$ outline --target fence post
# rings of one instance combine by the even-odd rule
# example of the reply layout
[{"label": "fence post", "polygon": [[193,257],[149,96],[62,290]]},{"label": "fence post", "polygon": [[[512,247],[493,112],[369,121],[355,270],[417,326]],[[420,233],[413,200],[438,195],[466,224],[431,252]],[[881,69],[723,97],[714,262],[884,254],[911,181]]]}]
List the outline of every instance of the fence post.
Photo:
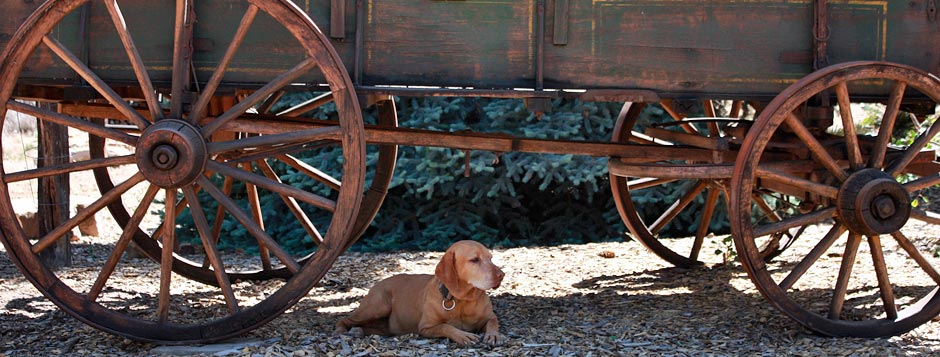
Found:
[{"label": "fence post", "polygon": [[[43,236],[65,222],[70,217],[69,202],[69,174],[62,174],[39,179],[37,192],[38,198],[37,214],[39,226],[39,237]],[[69,163],[68,127],[63,126],[38,119],[37,128],[39,139],[37,166],[41,167]],[[47,266],[56,268],[71,266],[71,248],[70,244],[71,232],[68,232],[52,246],[41,253],[41,257]],[[57,109],[57,104],[42,104],[53,110]]]}]

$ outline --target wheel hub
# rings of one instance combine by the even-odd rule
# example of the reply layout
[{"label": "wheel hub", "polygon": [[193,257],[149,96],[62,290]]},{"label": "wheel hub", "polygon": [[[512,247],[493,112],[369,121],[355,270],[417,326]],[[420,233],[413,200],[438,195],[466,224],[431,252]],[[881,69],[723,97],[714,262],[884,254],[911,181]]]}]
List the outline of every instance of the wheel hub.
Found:
[{"label": "wheel hub", "polygon": [[138,167],[146,178],[151,182],[163,188],[178,188],[192,182],[204,172],[208,156],[206,143],[198,129],[185,121],[174,119],[160,120],[146,129],[142,134],[138,142],[138,149],[135,155]]},{"label": "wheel hub", "polygon": [[876,235],[892,233],[904,226],[911,214],[910,198],[904,187],[888,174],[878,169],[865,169],[852,174],[843,184],[838,196],[837,210],[839,215],[851,231],[865,235]]}]

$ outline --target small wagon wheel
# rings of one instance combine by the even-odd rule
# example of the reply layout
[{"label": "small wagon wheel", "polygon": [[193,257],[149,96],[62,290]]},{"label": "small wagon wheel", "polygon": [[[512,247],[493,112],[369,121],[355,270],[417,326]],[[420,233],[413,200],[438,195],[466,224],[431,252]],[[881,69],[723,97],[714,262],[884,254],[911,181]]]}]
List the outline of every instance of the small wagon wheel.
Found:
[{"label": "small wagon wheel", "polygon": [[[827,67],[800,80],[778,95],[759,117],[742,146],[731,182],[731,207],[734,238],[743,265],[760,292],[777,308],[812,331],[834,336],[881,337],[903,333],[925,323],[940,313],[940,275],[929,244],[940,221],[936,206],[928,201],[940,181],[937,151],[940,127],[935,111],[940,97],[940,80],[920,70],[901,65],[879,62],[854,62]],[[755,242],[757,238],[795,226],[832,222],[824,237],[805,249],[790,248],[771,265],[760,259]],[[748,218],[751,196],[755,191],[784,193],[795,208],[778,222],[753,224]]]},{"label": "small wagon wheel", "polygon": [[[622,162],[613,157],[610,162],[610,178],[614,199],[621,217],[635,238],[660,257],[677,266],[688,267],[702,264],[704,240],[715,229],[711,225],[712,219],[726,197],[726,183],[730,177],[732,166],[730,162],[694,161],[680,159],[650,163]],[[701,118],[689,118],[678,104],[668,99],[656,105],[676,121],[651,125],[642,132],[634,131],[647,123],[639,124],[649,105],[642,103],[625,103],[613,130],[612,141],[629,142],[644,145],[687,145],[691,148],[717,150],[730,153],[737,148],[753,117],[758,111],[759,105],[738,100],[728,101],[702,100],[703,114]],[[677,217],[683,212],[700,212],[698,222],[684,222],[697,225],[695,236],[690,239],[659,237],[660,232],[678,223]],[[794,230],[764,238],[761,252],[768,261],[780,253],[800,231]],[[641,214],[647,204],[642,197],[659,193],[667,186],[678,195],[674,203],[664,211]],[[754,196],[755,217],[774,218],[776,208]]]},{"label": "small wagon wheel", "polygon": [[[397,144],[379,144],[367,147],[367,155],[373,158],[375,164],[369,166],[367,174],[367,187],[347,248],[355,242],[368,228],[384,201],[392,178],[397,157]],[[315,179],[322,173],[293,154],[283,153],[256,159],[254,164],[237,166],[248,172],[259,170],[270,178],[281,180],[292,175],[302,175],[308,179]],[[226,267],[228,279],[232,282],[265,280],[277,278],[289,278],[293,273],[284,265],[272,266],[262,257],[255,266]],[[190,279],[217,286],[218,282],[205,255],[193,252],[188,256],[174,255],[173,271]],[[295,118],[334,101],[328,93],[322,93],[307,101],[302,102],[276,113],[270,112],[271,105],[260,104],[259,108],[269,108],[267,112],[274,116],[271,120]],[[255,190],[232,193],[233,179],[225,177],[222,192],[229,196],[235,195],[254,194],[256,198],[248,200],[249,210],[263,224],[264,213],[261,204],[266,195],[277,195],[269,192]],[[323,238],[313,224],[304,223],[304,213],[287,197],[279,197],[289,208],[290,214],[295,215],[297,228],[302,228],[309,242],[319,244]],[[376,103],[376,126],[397,127],[397,112],[394,100],[388,99]],[[137,239],[139,250],[156,261],[160,261],[162,245],[142,233]],[[114,189],[115,185],[107,168],[95,168],[94,173],[100,192],[104,193]],[[105,141],[91,134],[90,139],[91,158],[106,158]],[[112,215],[121,227],[130,221],[130,214],[122,205],[111,205]],[[214,219],[212,226],[211,236],[214,241],[219,242],[226,239],[221,228],[225,219]],[[318,150],[333,149],[329,147],[310,150],[299,148],[295,152],[313,155]],[[224,206],[217,206],[214,217],[225,217]],[[315,253],[310,253],[296,259],[301,266]],[[273,167],[291,167],[282,173],[275,173]],[[239,132],[230,135],[250,135],[255,133]],[[266,254],[258,245],[259,254]]]},{"label": "small wagon wheel", "polygon": [[[174,24],[172,72],[164,78],[147,68],[133,40],[152,35],[145,29],[128,27],[124,12],[115,1],[103,2],[140,89],[135,94],[121,95],[112,86],[127,86],[127,81],[111,82],[105,71],[90,68],[56,38],[55,25],[89,1],[50,1],[40,6],[8,43],[0,70],[0,114],[35,117],[45,125],[57,125],[88,134],[94,140],[123,144],[128,153],[34,168],[22,160],[3,158],[0,210],[3,243],[20,270],[41,292],[62,309],[96,328],[138,340],[173,342],[207,342],[238,335],[267,322],[301,299],[325,273],[362,227],[356,218],[363,198],[365,151],[361,114],[352,85],[341,62],[329,42],[303,12],[287,0],[252,0],[230,5],[245,12],[229,44],[191,105],[184,105],[191,66],[185,58],[194,35],[186,30],[193,24],[191,1],[178,0],[169,21]],[[12,189],[63,175],[82,177],[103,166],[113,170],[109,176],[120,183],[94,198],[85,210],[73,214],[36,240],[28,238],[16,217],[24,208],[13,204]],[[244,51],[256,17],[278,31],[281,39],[291,39],[302,54],[293,67],[272,75],[241,102],[217,116],[207,116],[205,110],[239,50]],[[106,207],[118,207],[110,212],[133,212],[118,229],[124,230],[117,242],[107,246],[107,262],[98,269],[95,281],[77,281],[52,269],[39,256],[81,222]],[[23,65],[44,62],[77,74],[93,88],[98,97],[80,105],[99,104],[111,117],[132,122],[138,136],[23,100],[15,93],[32,83]],[[317,227],[323,239],[308,260],[300,261],[284,248],[274,229],[259,223],[256,216],[240,207],[214,180],[227,178],[277,194],[300,208],[299,216],[310,222],[327,222]],[[272,255],[264,264],[282,265],[293,274],[285,281],[271,281],[265,294],[227,277],[228,267],[241,264],[237,259],[221,255],[204,206],[209,199],[219,202],[247,236]],[[275,121],[251,113],[253,106],[276,92],[293,90],[299,80],[313,78],[327,85],[337,112],[336,125],[312,127],[308,124]],[[268,175],[265,165],[250,171],[239,169],[244,161],[256,164],[298,145],[331,147],[341,159],[325,164],[316,180],[323,187],[315,191]],[[208,257],[215,286],[194,292],[179,292],[172,284],[175,241],[188,235],[196,235]],[[158,244],[161,255],[156,273],[134,264],[121,264],[121,257],[133,239],[139,244]],[[121,285],[113,276],[125,272],[147,276],[134,286]],[[244,132],[264,134],[210,142],[215,133]],[[184,216],[191,217],[195,232],[185,232],[176,227]],[[125,175],[117,174],[121,167],[134,169]]]}]

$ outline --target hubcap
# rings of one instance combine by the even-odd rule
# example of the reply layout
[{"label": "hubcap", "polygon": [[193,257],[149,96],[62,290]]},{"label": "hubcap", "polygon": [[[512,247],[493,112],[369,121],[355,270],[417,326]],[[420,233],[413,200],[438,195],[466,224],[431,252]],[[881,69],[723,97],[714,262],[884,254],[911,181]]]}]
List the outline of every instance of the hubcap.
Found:
[{"label": "hubcap", "polygon": [[839,215],[851,231],[865,235],[877,235],[891,233],[900,230],[910,217],[911,211],[910,198],[904,187],[888,174],[878,169],[864,169],[852,174],[844,183],[839,193],[837,209]]},{"label": "hubcap", "polygon": [[208,156],[206,143],[198,129],[185,121],[174,119],[160,120],[146,129],[142,134],[139,141],[136,156],[138,167],[146,178],[151,182],[163,188],[178,188],[191,183],[204,172]]}]

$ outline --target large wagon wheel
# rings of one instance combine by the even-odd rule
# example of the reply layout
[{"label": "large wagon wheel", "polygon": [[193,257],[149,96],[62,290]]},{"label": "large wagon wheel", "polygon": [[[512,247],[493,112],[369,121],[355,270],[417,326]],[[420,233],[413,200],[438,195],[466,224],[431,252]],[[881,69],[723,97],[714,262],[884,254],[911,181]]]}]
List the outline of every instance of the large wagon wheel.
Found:
[{"label": "large wagon wheel", "polygon": [[[365,233],[384,201],[392,178],[397,157],[397,144],[379,144],[374,147],[367,147],[370,157],[374,154],[374,164],[369,166],[369,171],[366,176],[367,186],[351,236],[347,243],[347,248]],[[240,169],[250,172],[258,170],[268,178],[278,180],[299,174],[308,179],[325,180],[321,171],[298,158],[298,154],[312,155],[321,150],[331,150],[333,146],[310,148],[298,147],[292,151],[256,159],[254,163],[238,165]],[[230,176],[223,178],[222,192],[226,195],[251,195],[247,203],[254,219],[263,224],[265,214],[260,203],[265,200],[265,195],[275,195],[289,208],[290,214],[295,216],[296,228],[302,228],[307,242],[318,245],[323,239],[322,235],[313,224],[306,223],[305,213],[289,197],[254,189],[233,193],[234,178]],[[269,258],[261,246],[255,246],[260,254],[255,265],[226,266],[229,281],[255,281],[291,277],[294,273],[285,265],[270,265]],[[313,123],[297,117],[333,102],[331,93],[327,92],[276,113],[270,111],[280,94],[274,94],[255,108],[273,116],[270,120],[294,120],[298,123]],[[218,284],[207,257],[202,254],[191,254],[187,256],[176,254],[173,259],[173,271],[193,280],[212,285]],[[397,113],[394,101],[390,98],[376,103],[376,126],[398,127]],[[152,259],[160,262],[162,246],[155,240],[141,232],[137,239],[139,249]],[[101,193],[111,191],[115,186],[108,168],[95,168],[94,174]],[[105,141],[91,134],[90,145],[92,157],[106,157]],[[124,226],[130,221],[130,214],[122,205],[108,206],[119,225]],[[212,223],[211,237],[216,242],[224,241],[226,237],[222,229],[225,220],[216,218]],[[297,258],[298,264],[302,265],[315,254],[310,253]],[[216,217],[225,217],[224,207],[219,205],[214,212]],[[233,133],[229,136],[245,136],[258,134],[247,132]],[[291,168],[281,173],[276,173],[273,167]],[[329,181],[323,181],[332,189],[340,188]]]},{"label": "large wagon wheel", "polygon": [[[71,50],[56,40],[55,25],[89,1],[49,1],[38,8],[9,42],[0,71],[0,113],[35,116],[45,124],[66,126],[97,139],[126,144],[131,154],[96,158],[40,168],[25,168],[22,161],[3,159],[0,211],[3,240],[13,261],[33,284],[56,305],[86,323],[106,331],[141,340],[176,342],[207,342],[240,334],[268,321],[298,301],[321,278],[352,239],[363,191],[365,151],[361,114],[351,82],[332,46],[303,12],[287,0],[248,0],[240,5],[245,13],[225,53],[191,106],[183,105],[190,66],[183,59],[194,36],[185,30],[192,24],[189,1],[177,0],[175,10],[174,58],[167,92],[154,90],[161,87],[148,71],[133,41],[149,35],[148,28],[135,33],[125,25],[124,14],[115,1],[104,2],[140,87],[141,97],[122,97],[102,73],[86,66]],[[119,183],[99,196],[84,210],[74,214],[37,240],[30,240],[15,217],[23,208],[12,204],[11,188],[63,175],[86,175],[95,168],[134,165],[138,167],[126,179],[113,172]],[[266,28],[293,40],[304,56],[293,66],[262,84],[246,98],[217,117],[204,116],[206,107],[221,83],[231,60],[240,49],[256,17],[277,28]],[[14,90],[30,81],[23,71],[26,63],[36,63],[38,55],[44,62],[54,58],[61,68],[71,69],[93,87],[105,108],[136,126],[141,135],[133,135],[15,99]],[[327,224],[318,227],[323,238],[313,255],[302,264],[248,212],[214,183],[212,177],[226,177],[283,196],[285,202],[294,202],[306,218],[318,217]],[[113,212],[132,212],[95,281],[76,281],[51,269],[39,256],[84,219],[110,205]],[[216,200],[258,244],[273,255],[268,264],[285,266],[292,274],[287,281],[269,283],[272,289],[263,293],[227,277],[228,266],[240,263],[220,256],[200,195]],[[248,114],[250,108],[275,92],[292,90],[299,78],[320,78],[327,84],[338,113],[338,125],[319,127],[281,123]],[[262,172],[237,169],[241,162],[266,159],[285,153],[287,148],[304,145],[331,147],[342,157],[319,177],[337,187],[308,192]],[[182,211],[191,218],[211,266],[215,286],[184,294],[171,288],[175,241],[188,233],[175,228]],[[131,240],[141,244],[160,242],[161,259],[158,274],[139,273],[151,279],[133,286],[121,285],[111,277],[119,268],[134,272],[138,267],[119,263]],[[256,132],[264,135],[209,142],[211,135],[226,132]]]},{"label": "large wagon wheel", "polygon": [[[940,275],[935,268],[937,261],[931,252],[939,222],[936,206],[923,198],[933,197],[940,179],[936,148],[940,124],[934,111],[940,98],[940,79],[908,66],[877,62],[853,62],[834,66],[816,72],[792,85],[774,99],[757,120],[742,147],[731,183],[732,220],[735,242],[743,265],[762,294],[776,307],[806,327],[825,335],[875,337],[899,334],[914,328],[940,314]],[[827,233],[812,248],[787,250],[775,265],[765,263],[757,254],[756,238],[796,226],[834,221]],[[754,225],[747,219],[751,194],[756,191],[785,193],[793,206],[800,208],[776,223]],[[827,125],[811,125],[827,118],[842,125],[842,130],[826,129]],[[914,108],[930,108],[918,113]]]},{"label": "large wagon wheel", "polygon": [[[726,196],[726,185],[731,173],[733,156],[729,154],[717,162],[687,160],[683,158],[651,163],[624,162],[612,158],[610,162],[610,180],[614,199],[621,217],[635,238],[660,257],[678,267],[690,267],[703,264],[705,257],[702,253],[705,238],[714,231],[710,221]],[[686,145],[693,149],[717,150],[730,153],[736,150],[753,117],[758,113],[759,106],[739,100],[727,101],[703,100],[701,118],[689,118],[688,111],[678,108],[682,105],[671,100],[665,100],[658,104],[675,122],[654,124],[641,132],[637,131],[648,105],[644,103],[625,103],[613,130],[612,140],[616,142],[629,142],[644,145]],[[689,238],[660,238],[660,232],[678,223],[678,216],[684,212],[699,212],[698,221],[690,224],[697,224],[695,235]],[[761,249],[764,259],[768,261],[782,252],[802,231],[796,229],[764,238]],[[651,216],[641,214],[647,204],[642,197],[660,193],[667,186],[678,194],[676,201],[668,208]],[[756,218],[774,220],[777,208],[755,195],[754,202]]]}]

